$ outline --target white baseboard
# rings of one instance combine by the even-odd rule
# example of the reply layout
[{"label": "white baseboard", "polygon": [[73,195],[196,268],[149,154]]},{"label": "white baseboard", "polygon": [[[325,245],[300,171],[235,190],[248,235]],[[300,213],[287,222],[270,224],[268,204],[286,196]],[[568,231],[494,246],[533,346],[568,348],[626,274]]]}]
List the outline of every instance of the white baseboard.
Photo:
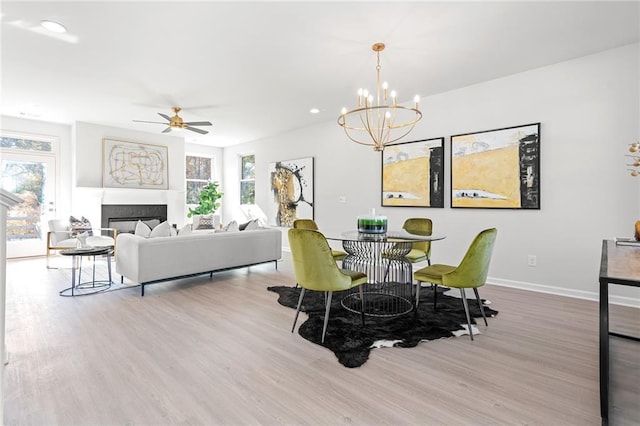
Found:
[{"label": "white baseboard", "polygon": [[[521,289],[543,293],[558,295],[587,300],[599,301],[599,292],[590,292],[565,288],[532,283],[488,277],[487,284]],[[628,297],[608,295],[610,303],[618,305],[640,308],[640,300]]]}]

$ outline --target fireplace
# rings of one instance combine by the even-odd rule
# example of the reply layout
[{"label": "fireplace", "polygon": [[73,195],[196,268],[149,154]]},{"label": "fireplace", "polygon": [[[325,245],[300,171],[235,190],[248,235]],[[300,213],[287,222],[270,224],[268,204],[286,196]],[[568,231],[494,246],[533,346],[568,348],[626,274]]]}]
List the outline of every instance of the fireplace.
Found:
[{"label": "fireplace", "polygon": [[167,204],[142,204],[138,205],[130,204],[103,204],[101,212],[101,226],[104,228],[113,228],[117,229],[118,233],[133,233],[138,220],[145,222],[152,228],[156,225],[167,220]]}]

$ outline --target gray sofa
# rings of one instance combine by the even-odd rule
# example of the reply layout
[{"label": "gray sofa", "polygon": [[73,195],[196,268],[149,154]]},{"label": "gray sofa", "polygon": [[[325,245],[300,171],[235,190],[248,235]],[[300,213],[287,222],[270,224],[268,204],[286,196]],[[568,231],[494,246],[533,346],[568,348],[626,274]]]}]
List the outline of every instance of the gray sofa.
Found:
[{"label": "gray sofa", "polygon": [[282,242],[281,231],[273,228],[259,228],[259,229],[236,232],[197,232],[182,236],[146,238],[126,233],[117,235],[115,260],[117,273],[121,275],[121,282],[125,278],[141,284],[141,295],[144,296],[145,285],[224,270],[249,266],[273,261],[277,267],[277,260],[281,258]]}]

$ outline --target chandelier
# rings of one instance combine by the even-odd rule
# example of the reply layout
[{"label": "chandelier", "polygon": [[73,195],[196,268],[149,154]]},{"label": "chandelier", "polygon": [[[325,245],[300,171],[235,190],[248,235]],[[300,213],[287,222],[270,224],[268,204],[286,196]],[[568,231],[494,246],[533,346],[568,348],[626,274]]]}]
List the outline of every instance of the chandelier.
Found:
[{"label": "chandelier", "polygon": [[[640,175],[640,155],[627,155],[625,156],[630,157],[634,160],[632,164],[627,164],[627,167],[634,167],[629,169],[631,176],[635,177]],[[631,144],[630,143],[629,152],[636,153],[640,150],[640,142],[635,143]]]},{"label": "chandelier", "polygon": [[351,141],[364,145],[373,146],[374,151],[383,151],[386,146],[399,140],[411,132],[417,122],[422,118],[422,113],[418,110],[419,98],[416,94],[414,101],[416,106],[412,107],[397,104],[397,95],[395,91],[390,91],[390,101],[388,97],[388,85],[386,81],[381,84],[380,52],[386,47],[383,43],[374,43],[372,49],[377,55],[376,78],[376,89],[374,94],[365,89],[359,89],[357,93],[357,107],[351,110],[343,108],[337,122],[344,130],[346,135]]}]

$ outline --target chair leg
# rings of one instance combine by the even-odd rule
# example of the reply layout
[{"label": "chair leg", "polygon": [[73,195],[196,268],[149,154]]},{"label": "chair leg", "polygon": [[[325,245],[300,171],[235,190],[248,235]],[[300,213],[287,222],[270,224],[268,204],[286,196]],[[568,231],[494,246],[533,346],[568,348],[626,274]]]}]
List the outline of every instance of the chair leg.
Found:
[{"label": "chair leg", "polygon": [[321,342],[324,343],[325,336],[328,323],[329,314],[331,305],[332,294],[333,292],[332,291],[328,291],[325,313],[323,329]]},{"label": "chair leg", "polygon": [[419,303],[419,293],[421,285],[421,282],[419,281],[417,281],[416,286],[416,296],[415,305],[416,311]]},{"label": "chair leg", "polygon": [[433,304],[434,313],[437,309],[437,293],[438,295],[437,288],[438,288],[437,284],[433,283],[432,284],[433,291],[434,305]]},{"label": "chair leg", "polygon": [[483,318],[486,326],[488,326],[488,325],[482,302],[481,301],[478,290],[477,288],[473,288],[474,292]]},{"label": "chair leg", "polygon": [[295,328],[296,323],[298,318],[301,307],[305,292],[305,288],[301,288],[301,290],[298,302],[295,316],[291,332],[293,333]]},{"label": "chair leg", "polygon": [[361,301],[361,311],[362,325],[365,326],[365,305],[364,294],[364,290],[362,285],[359,286],[359,290]]},{"label": "chair leg", "polygon": [[469,331],[470,337],[472,341],[474,340],[473,335],[472,327],[471,326],[470,315],[468,307],[468,305],[466,297],[464,290],[464,288],[460,288],[461,296],[462,301],[466,316]]}]

